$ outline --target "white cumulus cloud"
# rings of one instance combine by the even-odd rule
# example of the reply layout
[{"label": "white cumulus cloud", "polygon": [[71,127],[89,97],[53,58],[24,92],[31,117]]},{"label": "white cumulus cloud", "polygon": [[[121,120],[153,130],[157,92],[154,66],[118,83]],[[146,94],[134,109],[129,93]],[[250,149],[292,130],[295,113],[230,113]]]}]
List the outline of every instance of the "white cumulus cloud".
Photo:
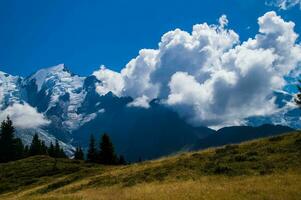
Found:
[{"label": "white cumulus cloud", "polygon": [[245,118],[258,115],[268,115],[277,111],[273,96],[273,90],[281,89],[285,84],[284,77],[296,71],[301,60],[301,47],[296,42],[298,36],[294,31],[294,23],[285,21],[274,12],[269,12],[258,18],[259,29],[258,34],[244,42],[240,42],[238,34],[226,28],[228,20],[224,14],[219,20],[219,25],[210,25],[206,23],[194,25],[191,33],[178,29],[166,33],[162,37],[157,49],[144,49],[140,51],[138,56],[130,61],[120,73],[103,68],[94,73],[101,82],[98,90],[100,94],[109,91],[125,96],[131,96],[136,100],[128,106],[139,106],[147,108],[147,103],[154,98],[159,98],[163,104],[170,107],[179,113],[179,115],[196,125],[204,125],[213,127],[243,124]]},{"label": "white cumulus cloud", "polygon": [[131,102],[127,105],[130,107],[137,107],[148,108],[150,107],[149,102],[149,98],[146,96],[141,96],[143,97],[139,97],[135,99],[133,99],[135,100]]},{"label": "white cumulus cloud", "polygon": [[8,107],[4,110],[0,112],[0,121],[3,121],[8,116],[10,117],[13,122],[15,127],[20,128],[26,129],[31,128],[35,128],[43,126],[49,124],[49,122],[42,114],[38,113],[36,109],[27,104],[23,104],[15,103],[14,104]]},{"label": "white cumulus cloud", "polygon": [[124,86],[123,80],[120,74],[121,73],[116,72],[106,68],[106,67],[102,65],[99,70],[94,72],[93,74],[97,79],[101,81],[101,83],[98,83],[96,86],[96,90],[99,94],[104,95],[111,91],[112,92],[117,95],[119,96]]}]

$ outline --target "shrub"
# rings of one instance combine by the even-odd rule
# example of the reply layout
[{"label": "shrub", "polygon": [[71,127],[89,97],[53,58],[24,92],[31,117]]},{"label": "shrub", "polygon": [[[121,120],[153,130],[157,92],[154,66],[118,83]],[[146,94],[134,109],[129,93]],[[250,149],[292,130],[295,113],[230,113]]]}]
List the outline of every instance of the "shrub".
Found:
[{"label": "shrub", "polygon": [[247,161],[248,159],[246,155],[240,154],[238,156],[237,154],[234,158],[235,161],[240,162]]},{"label": "shrub", "polygon": [[217,167],[216,165],[213,171],[215,174],[229,174],[234,171],[228,166],[220,165],[218,163]]},{"label": "shrub", "polygon": [[270,138],[269,137],[269,141],[273,142],[280,141],[284,139],[284,136],[275,136]]},{"label": "shrub", "polygon": [[238,152],[238,145],[226,145],[225,147],[216,149],[216,154],[228,154],[232,153],[233,154],[237,154]]}]

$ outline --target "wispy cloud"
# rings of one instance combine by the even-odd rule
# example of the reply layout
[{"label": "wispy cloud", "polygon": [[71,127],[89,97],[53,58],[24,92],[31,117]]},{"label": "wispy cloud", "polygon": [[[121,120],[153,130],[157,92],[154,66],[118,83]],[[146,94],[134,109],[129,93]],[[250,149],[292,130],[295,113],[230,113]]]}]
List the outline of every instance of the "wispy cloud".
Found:
[{"label": "wispy cloud", "polygon": [[266,3],[267,5],[276,6],[283,10],[286,10],[290,8],[295,6],[299,6],[300,10],[301,8],[301,0],[267,0]]}]

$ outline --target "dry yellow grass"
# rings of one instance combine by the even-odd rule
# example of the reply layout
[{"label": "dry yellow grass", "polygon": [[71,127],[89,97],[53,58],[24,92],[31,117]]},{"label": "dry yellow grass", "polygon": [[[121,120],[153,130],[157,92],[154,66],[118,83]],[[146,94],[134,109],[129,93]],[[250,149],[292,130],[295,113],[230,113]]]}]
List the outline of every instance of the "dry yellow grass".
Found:
[{"label": "dry yellow grass", "polygon": [[227,199],[268,199],[275,200],[300,199],[301,195],[301,175],[293,172],[288,172],[284,173],[262,176],[242,176],[238,177],[216,176],[206,176],[202,177],[197,180],[177,181],[171,181],[167,180],[162,182],[156,182],[139,184],[131,187],[124,187],[119,185],[81,189],[77,191],[69,190],[72,188],[84,183],[89,180],[84,180],[43,195],[39,194],[32,194],[37,188],[31,189],[28,191],[23,191],[20,193],[9,194],[1,197],[1,199],[6,200],[12,199],[37,200],[107,200],[137,200],[141,199],[152,200],[161,200],[170,199],[174,200],[181,199],[194,199],[198,200],[202,199],[206,200]]}]

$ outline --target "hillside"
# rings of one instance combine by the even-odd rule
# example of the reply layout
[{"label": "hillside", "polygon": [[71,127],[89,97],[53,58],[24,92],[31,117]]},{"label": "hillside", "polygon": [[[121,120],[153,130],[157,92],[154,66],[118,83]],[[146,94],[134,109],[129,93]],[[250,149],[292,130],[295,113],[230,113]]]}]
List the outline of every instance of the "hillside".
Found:
[{"label": "hillside", "polygon": [[287,132],[291,132],[295,130],[286,126],[276,125],[265,124],[257,127],[245,126],[238,126],[226,127],[222,128],[215,132],[215,134],[212,134],[207,137],[199,139],[197,143],[194,145],[193,149],[196,150],[205,149],[211,147],[216,147],[229,144],[234,144],[243,142],[256,139],[267,137],[279,135]]},{"label": "hillside", "polygon": [[161,159],[123,166],[104,166],[88,164],[78,161],[59,159],[56,164],[54,159],[43,156],[33,157],[18,161],[0,165],[0,199],[52,199],[70,199],[74,200],[83,199],[209,199],[298,199],[301,195],[301,132],[293,132],[288,134],[252,141],[237,145],[229,145],[219,148],[189,153],[185,153]]}]

